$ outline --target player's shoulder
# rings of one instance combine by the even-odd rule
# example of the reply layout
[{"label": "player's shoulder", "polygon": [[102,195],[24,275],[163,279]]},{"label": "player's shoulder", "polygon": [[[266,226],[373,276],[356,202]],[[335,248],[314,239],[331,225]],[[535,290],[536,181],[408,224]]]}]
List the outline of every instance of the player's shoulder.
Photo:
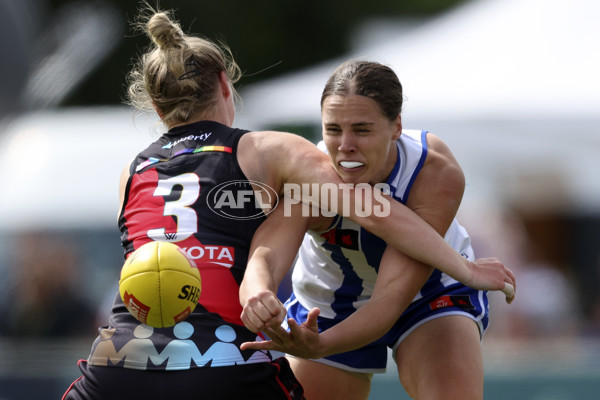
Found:
[{"label": "player's shoulder", "polygon": [[452,154],[448,146],[441,137],[431,132],[427,132],[426,136],[426,140],[427,146],[430,151],[435,152],[442,154]]},{"label": "player's shoulder", "polygon": [[317,151],[316,146],[311,142],[302,136],[289,132],[264,130],[262,131],[251,131],[243,135],[240,144],[243,146],[249,146],[254,147],[258,152],[267,151],[279,150],[286,151],[296,150],[309,151]]},{"label": "player's shoulder", "polygon": [[438,136],[430,132],[426,134],[427,148],[427,157],[422,170],[422,175],[428,176],[438,182],[446,182],[445,186],[456,187],[457,191],[461,193],[464,188],[465,180],[463,171],[460,165],[454,156],[448,145]]}]

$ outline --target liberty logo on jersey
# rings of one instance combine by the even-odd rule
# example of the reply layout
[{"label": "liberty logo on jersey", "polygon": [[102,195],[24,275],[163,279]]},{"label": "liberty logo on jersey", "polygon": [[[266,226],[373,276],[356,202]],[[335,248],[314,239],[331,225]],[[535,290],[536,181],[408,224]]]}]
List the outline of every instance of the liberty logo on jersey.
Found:
[{"label": "liberty logo on jersey", "polygon": [[242,220],[249,220],[259,218],[272,212],[278,204],[279,198],[278,193],[271,187],[263,183],[255,181],[237,180],[222,183],[211,189],[207,196],[207,203],[211,210],[218,215],[229,219]]},{"label": "liberty logo on jersey", "polygon": [[170,142],[162,147],[164,149],[170,149],[174,146],[182,142],[187,141],[206,141],[208,138],[212,133],[213,132],[209,132],[207,133],[203,133],[199,135],[190,135],[180,139],[174,142]]}]

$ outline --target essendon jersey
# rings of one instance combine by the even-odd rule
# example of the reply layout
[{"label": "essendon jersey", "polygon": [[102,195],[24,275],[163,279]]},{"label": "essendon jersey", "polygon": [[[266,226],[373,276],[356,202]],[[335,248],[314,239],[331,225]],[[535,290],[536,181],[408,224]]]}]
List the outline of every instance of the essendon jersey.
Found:
[{"label": "essendon jersey", "polygon": [[92,365],[119,366],[138,369],[187,369],[197,367],[211,367],[269,361],[270,356],[264,352],[240,351],[239,346],[242,342],[257,340],[256,335],[244,327],[240,319],[239,286],[243,277],[252,236],[265,217],[259,202],[255,199],[251,184],[239,167],[236,156],[238,141],[247,131],[230,128],[216,122],[204,121],[172,129],[139,154],[131,165],[123,206],[119,219],[122,243],[127,255],[149,241],[168,241],[178,244],[196,262],[201,274],[202,288],[196,309],[186,320],[170,328],[152,328],[141,324],[130,315],[117,294],[108,327],[102,329],[95,343],[89,360]]}]

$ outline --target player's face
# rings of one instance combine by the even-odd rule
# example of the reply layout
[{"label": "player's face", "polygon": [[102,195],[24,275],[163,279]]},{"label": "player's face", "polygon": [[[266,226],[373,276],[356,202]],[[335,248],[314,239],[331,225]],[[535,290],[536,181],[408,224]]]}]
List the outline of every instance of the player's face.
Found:
[{"label": "player's face", "polygon": [[357,95],[340,96],[336,95],[327,97],[322,106],[322,119],[323,137],[332,165],[343,181],[350,183],[376,183],[385,182],[395,165],[397,154],[395,142],[399,137],[402,129],[400,115],[392,122],[382,114],[377,103],[369,97]]}]

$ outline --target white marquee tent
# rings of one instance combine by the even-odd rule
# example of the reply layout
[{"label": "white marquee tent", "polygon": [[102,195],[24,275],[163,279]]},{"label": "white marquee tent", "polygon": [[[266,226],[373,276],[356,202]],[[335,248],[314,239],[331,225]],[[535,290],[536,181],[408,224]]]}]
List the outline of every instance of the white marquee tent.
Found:
[{"label": "white marquee tent", "polygon": [[120,173],[127,163],[143,148],[153,140],[158,118],[147,115],[138,116],[126,107],[101,107],[97,108],[72,108],[56,111],[44,111],[29,113],[0,125],[0,231],[12,232],[31,229],[116,227],[119,200],[118,189]]}]

